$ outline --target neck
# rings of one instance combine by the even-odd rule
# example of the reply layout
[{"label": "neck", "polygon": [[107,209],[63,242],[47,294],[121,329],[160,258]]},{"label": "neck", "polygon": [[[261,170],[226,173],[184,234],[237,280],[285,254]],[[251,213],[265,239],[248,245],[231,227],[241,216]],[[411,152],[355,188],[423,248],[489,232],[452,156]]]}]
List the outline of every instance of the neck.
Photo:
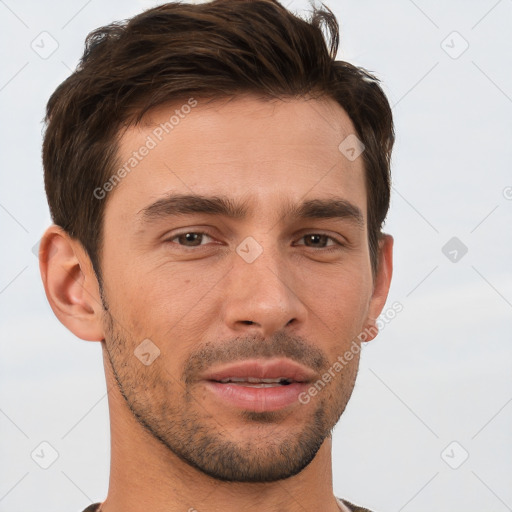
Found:
[{"label": "neck", "polygon": [[238,512],[242,510],[249,512],[264,510],[270,512],[303,512],[307,510],[321,510],[327,512],[339,512],[340,508],[333,495],[332,482],[331,437],[327,438],[311,463],[297,475],[277,482],[255,483],[223,482],[208,476],[180,459],[148,432],[136,421],[121,395],[112,375],[107,371],[111,433],[111,463],[108,495],[101,508],[101,512],[138,512],[142,507],[153,512]]}]

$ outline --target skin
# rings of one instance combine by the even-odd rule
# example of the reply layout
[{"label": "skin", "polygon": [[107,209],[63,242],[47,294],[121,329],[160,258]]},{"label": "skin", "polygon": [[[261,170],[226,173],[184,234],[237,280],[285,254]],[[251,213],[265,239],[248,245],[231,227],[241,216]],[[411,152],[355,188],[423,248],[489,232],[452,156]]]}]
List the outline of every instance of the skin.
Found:
[{"label": "skin", "polygon": [[[166,511],[230,512],[264,510],[270,512],[339,511],[332,490],[331,433],[351,395],[360,361],[357,354],[307,405],[298,402],[274,412],[251,413],[228,405],[208,391],[198,375],[222,362],[261,357],[290,357],[322,376],[365,328],[373,326],[385,303],[392,274],[392,237],[386,234],[380,242],[380,262],[377,274],[372,276],[367,234],[367,201],[362,157],[350,162],[337,148],[342,139],[356,132],[347,114],[333,100],[307,99],[266,101],[252,96],[240,96],[235,99],[210,101],[198,98],[198,105],[108,194],[104,219],[104,242],[101,257],[102,293],[84,248],[55,225],[48,229],[41,243],[41,272],[48,300],[60,321],[79,338],[102,342],[111,424],[111,471],[108,495],[102,507],[103,512]],[[141,210],[171,193],[226,197],[247,209],[244,217],[196,213],[163,216],[144,222]],[[286,209],[307,200],[336,198],[349,202],[363,212],[362,226],[348,218],[302,219],[286,213]],[[151,112],[140,126],[131,127],[120,137],[119,162],[125,162],[161,122],[167,121],[177,105],[166,105]],[[244,260],[235,249],[249,236],[264,250],[251,264]],[[146,338],[161,352],[147,367],[133,353]],[[204,232],[209,236],[181,235]]]}]

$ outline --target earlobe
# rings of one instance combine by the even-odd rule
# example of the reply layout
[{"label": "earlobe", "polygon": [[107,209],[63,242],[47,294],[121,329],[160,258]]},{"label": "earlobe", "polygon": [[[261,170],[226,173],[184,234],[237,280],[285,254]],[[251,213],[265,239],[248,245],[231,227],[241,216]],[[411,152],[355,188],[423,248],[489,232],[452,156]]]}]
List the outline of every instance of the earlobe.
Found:
[{"label": "earlobe", "polygon": [[60,322],[78,337],[85,340],[94,341],[100,341],[104,339],[101,319],[103,310],[97,280],[86,252],[78,241],[73,239],[59,226],[52,225],[46,231],[41,240],[39,255],[40,271],[47,298],[52,309]]},{"label": "earlobe", "polygon": [[373,293],[370,302],[369,310],[365,330],[366,336],[364,341],[369,341],[375,338],[378,333],[377,320],[383,309],[386,302],[391,282],[393,267],[393,245],[394,241],[392,236],[387,234],[383,234],[379,242],[379,263],[374,282]]}]

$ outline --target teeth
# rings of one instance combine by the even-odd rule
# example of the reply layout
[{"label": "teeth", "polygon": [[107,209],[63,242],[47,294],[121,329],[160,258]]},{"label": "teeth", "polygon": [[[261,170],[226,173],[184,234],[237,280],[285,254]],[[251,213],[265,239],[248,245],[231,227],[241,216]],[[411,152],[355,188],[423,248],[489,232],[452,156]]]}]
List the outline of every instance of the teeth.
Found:
[{"label": "teeth", "polygon": [[262,383],[264,382],[258,383],[252,383],[246,382],[245,385],[246,387],[263,388],[277,387],[281,385],[278,383]]},{"label": "teeth", "polygon": [[250,377],[248,377],[247,380],[248,382],[253,383],[260,383],[258,382],[265,383],[278,383],[282,381],[280,380],[288,380],[284,378],[271,379],[267,378],[268,379],[261,378],[261,379]]},{"label": "teeth", "polygon": [[[231,378],[227,378],[220,381],[222,383],[226,383],[230,382],[235,383],[240,383],[263,384],[271,384],[290,383],[292,380],[285,378],[277,378],[273,379],[265,378],[256,378],[252,377],[242,378],[237,378],[233,377]],[[268,386],[260,386],[263,387],[270,387]]]}]

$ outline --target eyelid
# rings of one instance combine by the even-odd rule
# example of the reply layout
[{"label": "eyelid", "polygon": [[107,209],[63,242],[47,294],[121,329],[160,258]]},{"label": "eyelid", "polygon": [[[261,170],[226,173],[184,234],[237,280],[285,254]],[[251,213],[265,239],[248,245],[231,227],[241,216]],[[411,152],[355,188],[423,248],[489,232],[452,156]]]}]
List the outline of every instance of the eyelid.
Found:
[{"label": "eyelid", "polygon": [[[180,229],[172,233],[167,233],[163,238],[164,242],[175,243],[181,247],[193,249],[194,247],[195,246],[189,247],[174,242],[175,239],[188,233],[200,234],[209,238],[217,244],[221,244],[217,237],[213,234],[211,230],[206,227],[190,227]],[[320,229],[311,229],[302,231],[296,235],[294,244],[302,240],[309,235],[318,235],[325,236],[334,243],[322,249],[326,249],[331,248],[335,245],[342,247],[349,245],[349,243],[343,236],[338,233],[334,234],[331,232],[326,232]],[[202,243],[201,245],[195,247],[203,247],[209,244]],[[299,246],[305,246],[305,243],[300,243]],[[311,249],[315,247],[307,247]]]},{"label": "eyelid", "polygon": [[213,234],[219,231],[213,227],[209,225],[197,224],[199,225],[190,225],[188,226],[184,225],[178,226],[172,229],[168,229],[159,236],[159,238],[168,240],[177,236],[188,233],[196,233],[205,234],[211,237],[219,236]]},{"label": "eyelid", "polygon": [[[301,240],[305,237],[309,235],[318,235],[325,236],[332,241],[336,245],[340,246],[344,246],[348,245],[348,242],[340,234],[340,238],[343,238],[343,240],[339,239],[335,236],[331,234],[324,232],[320,230],[312,230],[305,232],[301,233],[297,240]],[[298,244],[301,245],[306,245],[304,244]]]},{"label": "eyelid", "polygon": [[[193,230],[187,230],[177,233],[176,233],[166,239],[166,241],[175,243],[173,241],[177,238],[184,235],[189,234],[194,234],[201,235],[208,238],[212,240],[216,240],[215,239],[212,235],[208,233],[203,231]],[[200,246],[205,245],[207,245],[202,243]]]}]

